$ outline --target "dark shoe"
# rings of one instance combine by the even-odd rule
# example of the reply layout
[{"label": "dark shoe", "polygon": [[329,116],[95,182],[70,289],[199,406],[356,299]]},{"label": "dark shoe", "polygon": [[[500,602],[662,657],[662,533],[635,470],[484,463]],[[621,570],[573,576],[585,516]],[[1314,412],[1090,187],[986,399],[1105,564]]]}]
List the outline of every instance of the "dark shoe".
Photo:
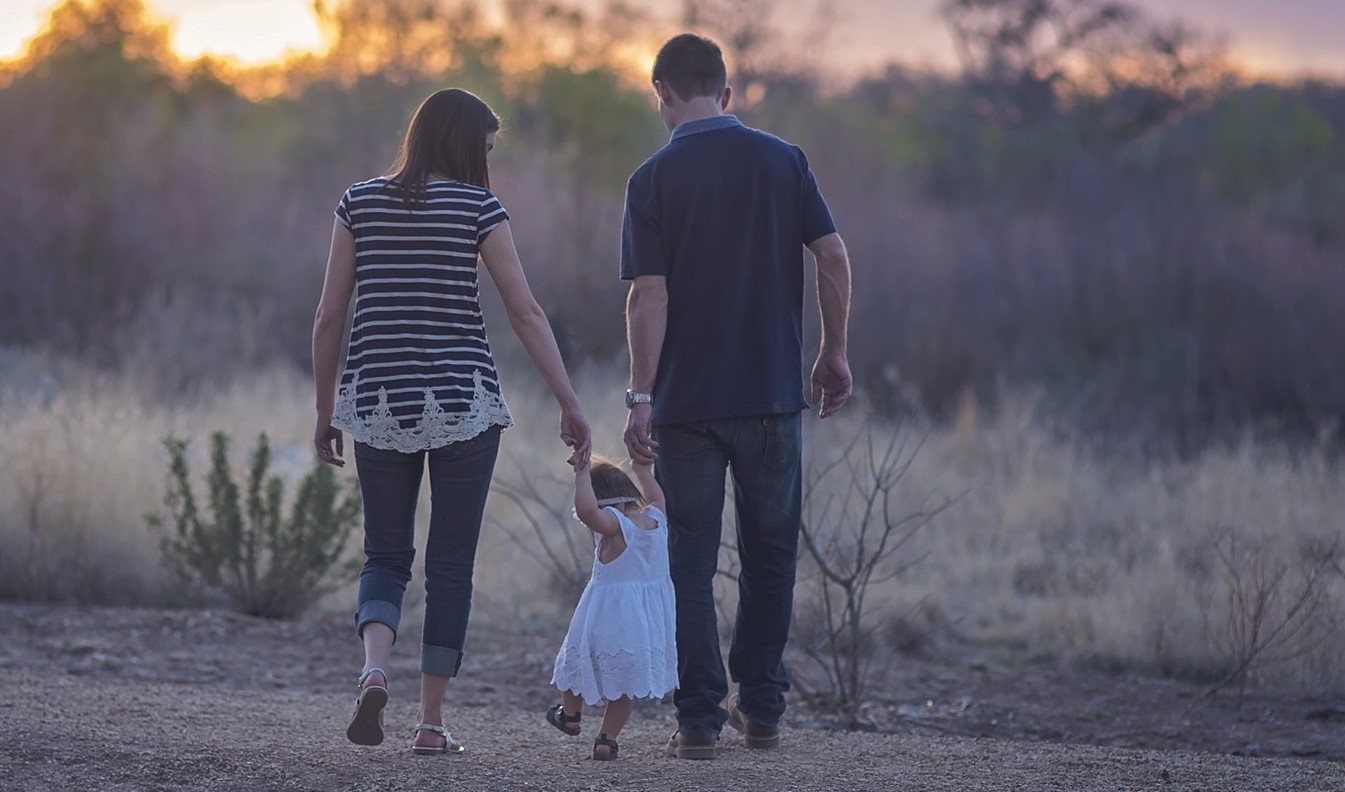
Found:
[{"label": "dark shoe", "polygon": [[[617,760],[619,746],[615,740],[609,739],[605,733],[600,733],[599,737],[595,739],[592,754],[592,759],[600,761],[613,760]],[[607,749],[600,752],[600,748]]]},{"label": "dark shoe", "polygon": [[[375,746],[381,744],[384,738],[383,711],[388,701],[387,675],[381,668],[370,668],[360,675],[357,683],[358,693],[356,706],[347,730],[347,738],[356,745]],[[371,679],[375,674],[379,675],[377,680]]]},{"label": "dark shoe", "polygon": [[738,707],[736,701],[730,701],[727,707],[728,713],[727,723],[744,734],[746,747],[750,749],[772,749],[779,746],[781,738],[778,725],[768,725],[757,722],[746,716]]},{"label": "dark shoe", "polygon": [[678,730],[673,733],[668,742],[667,747],[669,755],[682,759],[717,759],[717,747],[718,737],[714,735],[697,735],[685,734]]},{"label": "dark shoe", "polygon": [[557,729],[570,736],[577,736],[581,733],[582,711],[571,716],[566,714],[562,704],[557,704],[546,711],[546,720]]}]

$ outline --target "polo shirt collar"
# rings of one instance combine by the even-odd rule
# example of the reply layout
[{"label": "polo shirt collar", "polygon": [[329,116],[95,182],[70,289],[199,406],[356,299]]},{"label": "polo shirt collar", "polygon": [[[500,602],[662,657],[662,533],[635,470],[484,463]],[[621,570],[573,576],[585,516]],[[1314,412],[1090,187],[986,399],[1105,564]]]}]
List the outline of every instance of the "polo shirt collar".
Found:
[{"label": "polo shirt collar", "polygon": [[681,138],[701,133],[732,127],[739,127],[743,125],[736,116],[731,114],[724,114],[686,122],[676,127],[671,134],[671,140],[677,140]]}]

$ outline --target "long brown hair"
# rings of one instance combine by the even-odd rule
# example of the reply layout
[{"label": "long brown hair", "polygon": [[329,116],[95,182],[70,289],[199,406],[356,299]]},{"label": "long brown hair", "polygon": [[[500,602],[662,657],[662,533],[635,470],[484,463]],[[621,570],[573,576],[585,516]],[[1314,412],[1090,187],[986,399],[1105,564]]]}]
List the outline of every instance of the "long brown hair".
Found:
[{"label": "long brown hair", "polygon": [[641,507],[647,505],[643,495],[634,481],[620,466],[604,457],[593,455],[590,474],[595,496],[599,500],[614,498],[632,498],[636,506]]},{"label": "long brown hair", "polygon": [[422,202],[426,184],[432,174],[489,189],[489,178],[485,138],[489,133],[500,130],[500,119],[484,101],[470,92],[457,88],[438,90],[422,102],[412,117],[391,176],[403,199],[409,203]]}]

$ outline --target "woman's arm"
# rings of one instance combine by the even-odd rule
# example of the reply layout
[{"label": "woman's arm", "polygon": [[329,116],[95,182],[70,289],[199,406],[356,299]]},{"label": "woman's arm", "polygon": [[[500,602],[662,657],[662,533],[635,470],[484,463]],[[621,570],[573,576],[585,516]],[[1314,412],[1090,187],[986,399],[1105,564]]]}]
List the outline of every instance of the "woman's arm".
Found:
[{"label": "woman's arm", "polygon": [[344,466],[342,433],[330,425],[334,407],[340,361],[340,349],[347,314],[355,283],[355,245],[353,233],[338,221],[334,221],[331,243],[322,293],[315,316],[312,335],[312,362],[317,418],[314,437],[315,448],[322,461],[338,466]]},{"label": "woman's arm", "polygon": [[481,256],[502,298],[511,327],[523,345],[532,363],[547,385],[561,408],[561,439],[578,452],[586,466],[591,449],[591,431],[572,386],[546,315],[531,293],[513,241],[509,224],[506,220],[491,231],[481,245]]},{"label": "woman's arm", "polygon": [[664,492],[655,477],[652,465],[633,462],[633,468],[642,493],[646,502],[655,506],[666,514],[666,502]]},{"label": "woman's arm", "polygon": [[575,469],[575,492],[574,501],[575,511],[581,521],[591,530],[604,536],[621,536],[620,521],[610,512],[598,506],[591,479],[591,469],[587,460],[580,460],[578,450],[569,458]]}]

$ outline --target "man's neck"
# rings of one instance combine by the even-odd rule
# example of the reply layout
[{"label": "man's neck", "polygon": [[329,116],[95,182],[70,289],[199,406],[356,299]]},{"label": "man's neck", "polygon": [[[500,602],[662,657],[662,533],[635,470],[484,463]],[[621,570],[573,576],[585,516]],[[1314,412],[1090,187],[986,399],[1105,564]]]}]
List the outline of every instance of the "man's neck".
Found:
[{"label": "man's neck", "polygon": [[718,99],[711,97],[697,97],[678,106],[674,114],[675,128],[689,122],[707,119],[724,115],[724,110]]}]

